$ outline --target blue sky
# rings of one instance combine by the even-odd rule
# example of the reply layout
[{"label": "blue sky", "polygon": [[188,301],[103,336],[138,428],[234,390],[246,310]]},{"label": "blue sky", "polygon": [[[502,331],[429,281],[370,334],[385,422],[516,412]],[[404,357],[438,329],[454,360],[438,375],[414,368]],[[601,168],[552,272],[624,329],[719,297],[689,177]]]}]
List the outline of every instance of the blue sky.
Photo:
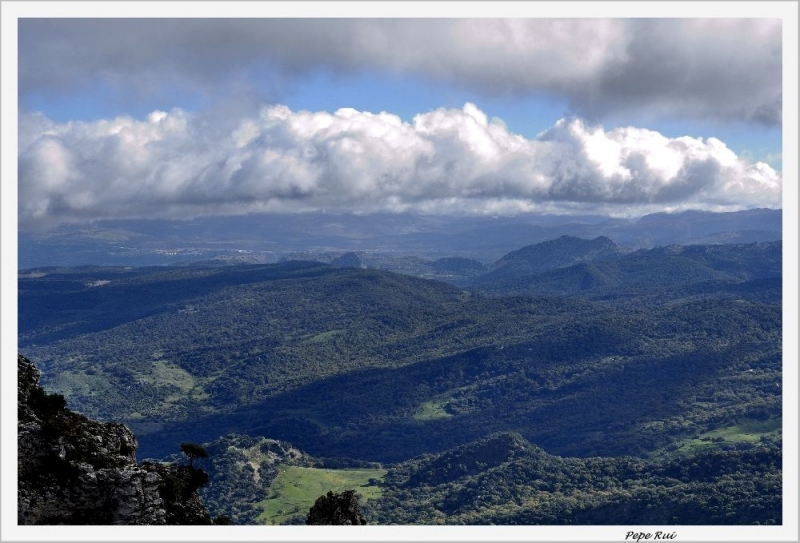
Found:
[{"label": "blue sky", "polygon": [[660,210],[702,209],[719,210],[780,206],[782,129],[781,20],[768,19],[28,19],[19,25],[20,223],[92,220],[110,215],[176,217],[207,214],[332,209],[363,212],[382,210],[457,213],[596,212],[630,216]]},{"label": "blue sky", "polygon": [[[526,96],[498,97],[445,83],[434,83],[421,77],[370,72],[342,75],[320,68],[289,84],[282,92],[280,102],[295,110],[334,111],[345,106],[375,113],[382,111],[393,112],[408,122],[417,114],[433,110],[439,107],[459,108],[466,102],[477,103],[489,116],[501,118],[512,132],[533,138],[570,112],[570,105],[566,99],[553,93],[536,92]],[[188,111],[196,111],[211,106],[213,98],[184,88],[163,88],[145,97],[133,97],[121,87],[99,78],[68,94],[34,91],[22,97],[21,106],[26,111],[42,113],[56,122],[88,121],[125,115],[143,118],[155,110],[167,110],[178,107]],[[780,125],[767,125],[734,120],[724,122],[685,118],[642,119],[633,114],[627,114],[601,123],[608,129],[624,125],[646,126],[667,136],[718,137],[738,154],[744,154],[752,160],[764,161],[781,170],[782,133]],[[252,85],[258,85],[259,76],[251,73]]]}]

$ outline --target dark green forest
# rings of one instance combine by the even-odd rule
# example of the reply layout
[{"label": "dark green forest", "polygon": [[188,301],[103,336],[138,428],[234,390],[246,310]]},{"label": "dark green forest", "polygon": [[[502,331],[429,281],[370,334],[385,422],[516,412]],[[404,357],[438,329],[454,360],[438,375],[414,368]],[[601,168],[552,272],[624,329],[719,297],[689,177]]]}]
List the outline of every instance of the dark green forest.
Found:
[{"label": "dark green forest", "polygon": [[399,464],[386,477],[384,495],[369,511],[377,523],[422,524],[620,525],[699,524],[781,524],[781,448],[775,444],[744,450],[715,450],[687,457],[680,456],[660,462],[629,457],[564,458],[548,454],[516,434],[497,434],[438,455],[427,455]]},{"label": "dark green forest", "polygon": [[141,457],[161,458],[173,453],[181,442],[209,443],[230,433],[281,440],[309,455],[387,466],[382,498],[364,508],[371,523],[607,524],[622,523],[725,524],[780,523],[782,328],[780,243],[677,247],[625,252],[606,239],[582,244],[566,237],[515,252],[482,270],[469,265],[470,281],[457,276],[458,285],[390,272],[298,261],[267,265],[126,268],[46,268],[19,273],[19,349],[42,369],[44,387],[65,395],[71,408],[92,417],[126,423],[138,435]]}]

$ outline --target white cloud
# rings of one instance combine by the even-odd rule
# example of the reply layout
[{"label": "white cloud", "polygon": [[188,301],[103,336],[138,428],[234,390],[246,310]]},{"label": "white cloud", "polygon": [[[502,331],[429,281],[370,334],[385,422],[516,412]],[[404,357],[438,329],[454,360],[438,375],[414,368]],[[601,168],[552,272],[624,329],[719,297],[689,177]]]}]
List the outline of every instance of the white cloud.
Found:
[{"label": "white cloud", "polygon": [[476,106],[468,102],[461,110],[439,109],[418,115],[409,123],[392,114],[341,109],[333,113],[296,111],[280,105],[264,107],[257,117],[246,119],[229,131],[207,131],[205,120],[177,109],[167,112],[155,111],[142,120],[125,117],[89,122],[52,123],[40,115],[20,116],[19,215],[22,227],[110,217],[170,217],[272,211],[333,209],[344,211],[413,210],[438,213],[459,212],[504,213],[535,210],[564,211],[601,207],[605,212],[633,215],[653,207],[672,208],[736,209],[759,206],[780,207],[781,179],[777,172],[764,163],[751,163],[735,154],[717,139],[669,138],[651,130],[629,127],[607,131],[577,118],[565,118],[533,140],[509,132],[502,122],[491,120]]}]

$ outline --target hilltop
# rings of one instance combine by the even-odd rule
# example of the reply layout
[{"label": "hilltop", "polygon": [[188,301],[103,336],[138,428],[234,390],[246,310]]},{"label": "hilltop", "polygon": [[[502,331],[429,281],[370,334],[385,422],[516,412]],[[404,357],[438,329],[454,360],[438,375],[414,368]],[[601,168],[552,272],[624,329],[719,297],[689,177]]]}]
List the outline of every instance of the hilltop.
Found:
[{"label": "hilltop", "polygon": [[623,251],[609,238],[602,236],[589,240],[567,235],[555,239],[524,247],[507,254],[490,266],[488,272],[477,280],[477,284],[539,273],[553,269],[566,267],[582,262],[607,259],[619,254]]}]

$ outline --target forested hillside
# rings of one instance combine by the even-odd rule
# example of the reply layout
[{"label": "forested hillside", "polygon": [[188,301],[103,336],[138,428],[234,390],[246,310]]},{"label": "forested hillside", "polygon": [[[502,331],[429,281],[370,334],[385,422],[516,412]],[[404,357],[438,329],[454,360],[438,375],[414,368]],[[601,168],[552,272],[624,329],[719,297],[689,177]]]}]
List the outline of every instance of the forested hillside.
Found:
[{"label": "forested hillside", "polygon": [[624,457],[602,458],[563,458],[551,455],[514,434],[499,434],[438,455],[430,455],[407,461],[390,470],[386,478],[383,498],[373,504],[372,513],[376,522],[407,524],[648,525],[780,524],[782,520],[781,484],[781,451],[779,446],[771,445],[749,450],[712,451],[687,457],[680,456],[661,462]]},{"label": "forested hillside", "polygon": [[[632,516],[650,488],[654,462],[718,451],[745,480],[763,459],[765,473],[777,473],[759,450],[778,447],[781,437],[782,328],[780,243],[655,249],[622,254],[603,241],[602,258],[582,261],[488,282],[469,289],[391,272],[296,261],[282,264],[216,267],[37,269],[19,275],[20,349],[45,370],[47,388],[64,394],[76,409],[95,417],[127,423],[139,436],[141,457],[162,457],[174,452],[181,441],[208,443],[231,433],[282,440],[315,457],[340,457],[352,462],[399,463],[387,476],[386,499],[400,499],[425,477],[397,486],[412,458],[440,453],[507,431],[556,458],[640,458],[636,492],[624,493],[618,481],[602,498],[551,494],[549,504],[592,523],[618,500],[630,499]],[[550,522],[543,508],[532,510],[527,490],[504,488],[521,494],[520,510],[503,516],[470,498],[453,510],[423,501],[406,509],[424,521],[439,522],[444,510],[449,522]],[[698,517],[722,522],[730,505],[716,512],[690,501],[675,501],[684,488],[676,485],[659,495],[668,510],[706,511]],[[380,518],[387,522],[407,518],[399,507],[395,516],[381,508]],[[765,523],[776,516],[763,507],[751,517]],[[715,478],[701,493],[723,491]],[[453,493],[460,489],[443,487],[423,491]],[[466,261],[450,264],[480,271]],[[571,479],[564,484],[587,490]],[[755,457],[736,456],[751,449]]]}]

